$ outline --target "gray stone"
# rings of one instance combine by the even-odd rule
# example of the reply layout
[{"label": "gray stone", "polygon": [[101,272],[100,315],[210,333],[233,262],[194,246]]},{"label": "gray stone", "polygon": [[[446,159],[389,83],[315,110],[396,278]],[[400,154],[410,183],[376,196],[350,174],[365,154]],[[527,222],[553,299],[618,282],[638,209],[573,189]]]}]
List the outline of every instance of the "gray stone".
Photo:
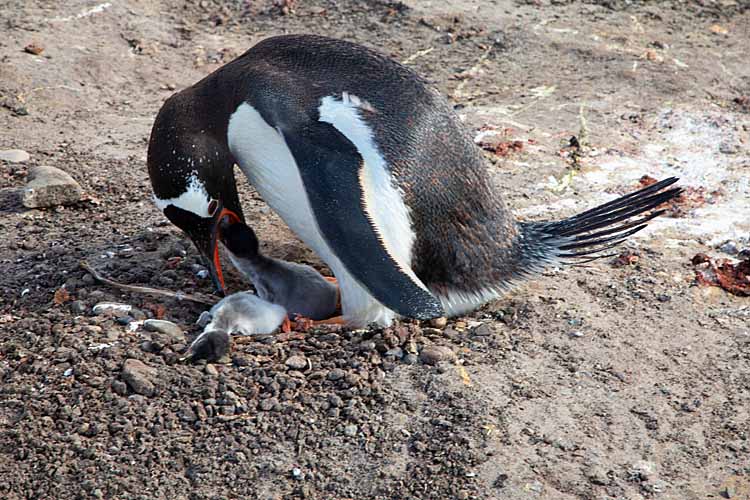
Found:
[{"label": "gray stone", "polygon": [[731,240],[723,243],[719,248],[721,252],[731,255],[736,255],[740,252],[736,242]]},{"label": "gray stone", "polygon": [[444,329],[447,324],[447,318],[445,317],[440,317],[438,318],[434,318],[430,320],[430,324],[433,328]]},{"label": "gray stone", "polygon": [[336,381],[342,378],[346,375],[346,372],[341,369],[337,368],[332,370],[328,373],[327,378],[332,381]]},{"label": "gray stone", "polygon": [[130,312],[133,307],[127,304],[108,302],[102,302],[95,305],[92,309],[94,315],[110,314],[115,315],[124,315]]},{"label": "gray stone", "polygon": [[122,379],[126,382],[135,393],[147,396],[152,396],[156,390],[152,380],[157,374],[157,370],[136,359],[127,359],[124,364],[121,375]]},{"label": "gray stone", "polygon": [[357,425],[353,424],[351,424],[344,427],[344,434],[347,436],[352,437],[356,436],[358,429]]},{"label": "gray stone", "polygon": [[419,358],[414,354],[408,353],[403,357],[403,361],[404,363],[412,365],[417,364]]},{"label": "gray stone", "polygon": [[289,368],[293,370],[305,370],[308,366],[308,361],[306,357],[298,355],[290,356],[285,362],[285,365]]},{"label": "gray stone", "polygon": [[17,149],[12,149],[10,150],[0,150],[0,160],[2,160],[11,163],[16,163],[25,162],[30,159],[30,155],[25,151]]},{"label": "gray stone", "polygon": [[640,460],[633,464],[633,466],[631,469],[630,474],[637,479],[644,481],[655,479],[656,471],[656,464],[653,462],[644,460]]},{"label": "gray stone", "polygon": [[335,394],[331,394],[328,399],[329,403],[332,407],[339,408],[344,406],[344,402],[343,402],[342,398]]},{"label": "gray stone", "polygon": [[598,485],[605,485],[609,483],[609,478],[605,469],[598,465],[592,465],[585,471],[585,475],[591,483]]},{"label": "gray stone", "polygon": [[182,329],[177,325],[169,321],[154,319],[149,319],[144,321],[143,328],[147,331],[162,333],[174,340],[184,340],[184,334]]},{"label": "gray stone", "polygon": [[423,363],[430,365],[436,365],[443,361],[451,361],[455,360],[455,355],[449,348],[441,346],[427,346],[422,349],[419,358]]},{"label": "gray stone", "polygon": [[85,312],[85,305],[80,301],[73,301],[70,306],[71,310],[74,314],[81,314]]},{"label": "gray stone", "polygon": [[22,202],[25,207],[30,208],[50,207],[75,203],[80,201],[83,191],[80,185],[67,173],[57,168],[49,166],[38,166],[30,169],[27,184],[22,193]]},{"label": "gray stone", "polygon": [[492,334],[492,332],[491,328],[486,324],[484,323],[471,330],[471,334],[475,336],[488,336]]},{"label": "gray stone", "polygon": [[264,399],[259,402],[259,406],[260,410],[265,411],[270,411],[278,404],[278,400],[275,398],[267,398],[269,399]]}]

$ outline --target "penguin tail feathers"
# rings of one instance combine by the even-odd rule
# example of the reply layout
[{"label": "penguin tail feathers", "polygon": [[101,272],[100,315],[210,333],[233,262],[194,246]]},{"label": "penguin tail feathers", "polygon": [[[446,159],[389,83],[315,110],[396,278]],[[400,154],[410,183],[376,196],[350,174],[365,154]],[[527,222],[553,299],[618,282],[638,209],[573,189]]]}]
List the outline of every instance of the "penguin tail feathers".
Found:
[{"label": "penguin tail feathers", "polygon": [[678,178],[671,177],[569,218],[560,221],[521,223],[524,259],[530,264],[547,264],[555,262],[580,263],[615,255],[607,252],[647,226],[648,222],[663,214],[665,210],[654,209],[680,195],[682,189],[678,187],[667,188],[677,182]]}]

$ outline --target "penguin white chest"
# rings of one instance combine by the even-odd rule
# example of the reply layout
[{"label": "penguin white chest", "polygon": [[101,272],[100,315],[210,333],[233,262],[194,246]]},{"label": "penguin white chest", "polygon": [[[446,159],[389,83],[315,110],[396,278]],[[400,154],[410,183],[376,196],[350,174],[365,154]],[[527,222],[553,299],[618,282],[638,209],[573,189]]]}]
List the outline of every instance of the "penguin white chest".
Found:
[{"label": "penguin white chest", "polygon": [[[342,293],[342,307],[345,318],[353,325],[360,326],[375,322],[384,325],[390,324],[395,317],[395,313],[378,302],[369,293],[348,271],[346,267],[331,249],[322,235],[312,209],[296,162],[281,133],[266,122],[257,110],[243,102],[230,117],[228,129],[228,140],[229,148],[247,177],[263,198],[282,218],[293,231],[325,261],[337,277]],[[409,262],[414,238],[406,212],[404,207],[401,227],[407,227],[409,231],[405,238],[395,239],[398,244],[389,244],[392,254],[405,264]],[[397,225],[391,216],[393,205],[389,204],[389,214],[375,214],[375,218],[388,217],[392,226],[383,232],[389,235]]]}]

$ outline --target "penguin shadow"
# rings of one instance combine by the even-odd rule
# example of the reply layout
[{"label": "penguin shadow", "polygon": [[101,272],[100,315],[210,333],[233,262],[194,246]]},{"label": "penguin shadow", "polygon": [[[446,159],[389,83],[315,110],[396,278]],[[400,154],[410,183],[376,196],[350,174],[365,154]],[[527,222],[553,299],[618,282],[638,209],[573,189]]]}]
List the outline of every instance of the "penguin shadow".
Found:
[{"label": "penguin shadow", "polygon": [[28,209],[22,205],[22,195],[23,189],[21,188],[14,187],[10,188],[0,188],[0,214],[22,213]]}]

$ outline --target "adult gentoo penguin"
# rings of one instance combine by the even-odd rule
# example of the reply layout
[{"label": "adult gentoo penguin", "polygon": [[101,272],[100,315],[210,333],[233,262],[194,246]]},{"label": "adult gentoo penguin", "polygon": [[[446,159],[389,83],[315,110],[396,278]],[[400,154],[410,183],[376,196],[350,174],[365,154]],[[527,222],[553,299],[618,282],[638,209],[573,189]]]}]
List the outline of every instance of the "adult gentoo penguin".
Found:
[{"label": "adult gentoo penguin", "polygon": [[329,265],[340,286],[344,321],[354,327],[374,322],[386,326],[398,315],[420,319],[462,314],[500,296],[512,283],[541,271],[546,265],[581,257],[590,258],[624,240],[662,212],[650,210],[680,194],[671,178],[559,222],[518,222],[513,218],[490,179],[482,154],[446,99],[410,69],[374,51],[348,42],[308,34],[267,38],[230,63],[167,100],[156,118],[149,145],[148,166],[157,204],[172,222],[184,230],[213,265],[211,273],[217,286],[222,286],[217,249],[219,222],[225,215],[243,221],[232,168],[236,162],[266,202],[281,216],[291,229]]}]

